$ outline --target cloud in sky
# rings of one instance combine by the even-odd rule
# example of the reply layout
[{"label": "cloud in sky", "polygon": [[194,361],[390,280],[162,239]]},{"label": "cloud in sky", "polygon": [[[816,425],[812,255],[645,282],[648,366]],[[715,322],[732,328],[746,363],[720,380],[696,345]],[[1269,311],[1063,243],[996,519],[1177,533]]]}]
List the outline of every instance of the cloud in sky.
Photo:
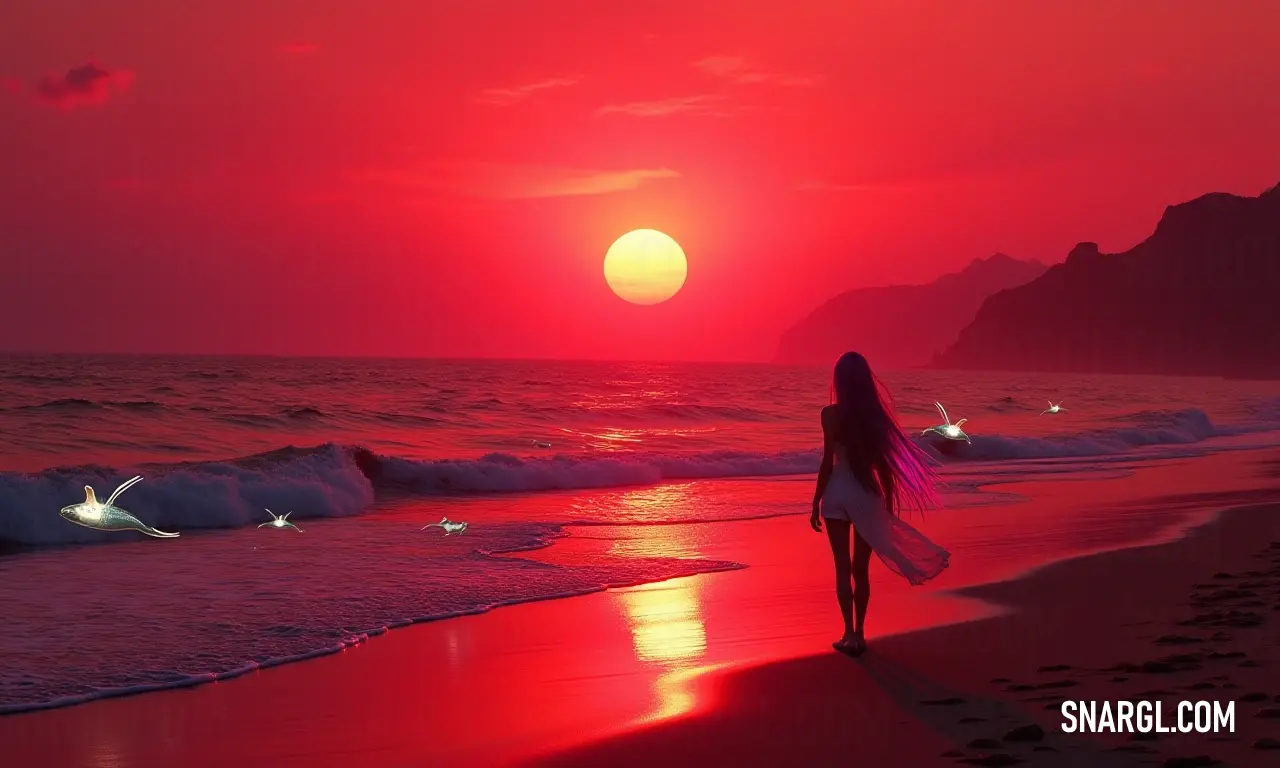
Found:
[{"label": "cloud in sky", "polygon": [[496,163],[438,163],[412,170],[369,171],[357,175],[356,180],[422,191],[498,200],[510,200],[599,195],[636,189],[650,181],[680,178],[679,172],[665,168],[610,170],[579,169],[556,166],[524,165]]},{"label": "cloud in sky", "polygon": [[807,180],[797,186],[797,191],[808,192],[845,192],[866,191],[873,188],[869,185],[846,183],[837,183],[828,181],[814,180]]},{"label": "cloud in sky", "polygon": [[133,82],[133,74],[125,70],[107,70],[92,62],[71,69],[62,75],[46,75],[35,84],[33,94],[39,102],[62,109],[104,104],[113,94],[126,90]]},{"label": "cloud in sky", "polygon": [[819,81],[819,77],[767,71],[755,67],[742,56],[710,56],[694,62],[694,66],[706,74],[740,84],[759,84],[789,87],[807,87],[815,85]]},{"label": "cloud in sky", "polygon": [[279,48],[280,52],[287,55],[304,55],[316,53],[320,50],[320,46],[314,43],[302,42],[283,43]]},{"label": "cloud in sky", "polygon": [[725,96],[718,94],[706,94],[670,98],[657,100],[632,102],[604,106],[597,110],[597,114],[622,114],[640,117],[656,117],[682,113],[726,114],[721,106]]},{"label": "cloud in sky", "polygon": [[572,86],[577,84],[581,78],[573,77],[552,78],[507,88],[492,88],[481,91],[476,97],[475,102],[489,106],[508,106],[526,100],[541,91]]},{"label": "cloud in sky", "polygon": [[[605,105],[597,110],[598,115],[619,114],[641,117],[660,117],[678,114],[702,114],[720,116],[728,116],[758,107],[742,105],[730,106],[726,93],[711,93]],[[712,56],[694,62],[694,67],[726,84],[767,85],[798,88],[811,86],[820,82],[818,77],[766,71],[755,67],[743,57],[733,56]]]}]

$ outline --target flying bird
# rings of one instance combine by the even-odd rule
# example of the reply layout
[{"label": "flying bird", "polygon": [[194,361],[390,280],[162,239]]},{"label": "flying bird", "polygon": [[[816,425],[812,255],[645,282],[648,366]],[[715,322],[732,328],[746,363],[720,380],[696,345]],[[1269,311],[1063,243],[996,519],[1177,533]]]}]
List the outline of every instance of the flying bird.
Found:
[{"label": "flying bird", "polygon": [[1061,407],[1061,403],[1055,405],[1052,401],[1048,401],[1050,407],[1041,413],[1041,415],[1050,414],[1056,414],[1060,412],[1067,412],[1067,409]]},{"label": "flying bird", "polygon": [[160,538],[178,537],[179,533],[171,533],[160,531],[145,524],[123,509],[114,505],[115,500],[125,491],[142,480],[142,476],[136,476],[121,484],[111,495],[105,503],[98,501],[92,486],[85,486],[85,502],[67,506],[60,509],[60,514],[64,519],[87,528],[103,531],[114,531],[133,530],[149,536]]},{"label": "flying bird", "polygon": [[940,425],[928,428],[921,432],[922,436],[932,433],[951,441],[963,441],[967,443],[971,443],[970,437],[960,428],[968,419],[961,419],[957,422],[952,424],[941,402],[934,402],[941,415],[944,423]]},{"label": "flying bird", "polygon": [[265,510],[274,518],[268,522],[260,524],[258,528],[266,527],[283,528],[290,528],[299,532],[305,532],[287,519],[292,512],[288,512],[281,515],[277,515],[269,509]]}]

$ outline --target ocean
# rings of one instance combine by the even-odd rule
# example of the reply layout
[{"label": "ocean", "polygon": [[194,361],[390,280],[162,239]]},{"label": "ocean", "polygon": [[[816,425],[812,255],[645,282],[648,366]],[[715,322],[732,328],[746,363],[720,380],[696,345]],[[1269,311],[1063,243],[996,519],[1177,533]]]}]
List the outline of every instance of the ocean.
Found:
[{"label": "ocean", "polygon": [[[4,358],[0,371],[0,595],[5,630],[0,639],[0,712],[55,706],[116,694],[197,683],[339,650],[397,626],[481,612],[495,607],[750,565],[704,557],[697,549],[642,545],[618,531],[670,524],[720,534],[735,521],[808,513],[820,444],[819,409],[830,400],[829,368],[734,364],[59,356]],[[903,427],[913,434],[939,422],[935,399],[964,424],[973,442],[943,456],[921,438],[940,464],[944,503],[952,510],[1017,500],[991,484],[1027,479],[1101,476],[1134,462],[1280,444],[1280,390],[1275,383],[1153,377],[882,371]],[[143,477],[117,503],[154,528],[182,533],[168,540],[86,529],[60,518],[58,509],[83,500],[87,484],[102,498],[135,473]],[[599,533],[635,543],[590,556],[556,559],[556,540]],[[257,527],[270,520],[267,508],[289,516],[304,532]],[[469,523],[460,536],[423,526],[446,518]],[[1050,400],[1068,410],[1045,416]]]}]

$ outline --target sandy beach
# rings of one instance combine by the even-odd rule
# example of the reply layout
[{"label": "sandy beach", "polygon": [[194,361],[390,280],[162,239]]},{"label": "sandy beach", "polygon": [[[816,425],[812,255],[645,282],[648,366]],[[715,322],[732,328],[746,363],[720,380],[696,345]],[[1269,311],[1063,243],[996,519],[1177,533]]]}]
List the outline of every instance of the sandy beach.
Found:
[{"label": "sandy beach", "polygon": [[588,768],[1280,765],[1280,143],[1279,0],[1272,2],[945,2],[650,0],[643,2],[87,2],[14,0],[0,20],[0,351],[0,768]]},{"label": "sandy beach", "polygon": [[[1280,492],[1270,471],[1273,451],[1242,451],[1164,462],[1102,480],[1065,479],[1000,487],[1028,500],[930,515],[922,527],[955,553],[952,569],[923,589],[897,583],[876,563],[868,633],[872,651],[856,662],[827,650],[838,629],[827,548],[800,516],[728,524],[736,534],[712,549],[698,547],[696,526],[653,526],[646,535],[686,541],[696,555],[746,562],[750,568],[516,607],[398,630],[341,653],[213,684],[0,718],[0,740],[15,765],[112,767],[255,765],[697,765],[713,760],[742,765],[806,764],[947,765],[997,752],[1040,764],[1145,764],[1202,753],[1230,765],[1266,764],[1275,754],[1252,747],[1256,739],[1280,737],[1276,657],[1280,574]],[[1159,698],[1236,701],[1236,734],[1163,736],[1153,741],[1062,734],[1054,695],[1079,699]],[[547,559],[583,557],[611,543],[608,529],[571,537],[536,555]],[[1043,741],[1007,744],[999,741],[1013,727],[1040,723]],[[1207,615],[1234,610],[1221,627]],[[810,479],[796,479],[801,495]]]}]

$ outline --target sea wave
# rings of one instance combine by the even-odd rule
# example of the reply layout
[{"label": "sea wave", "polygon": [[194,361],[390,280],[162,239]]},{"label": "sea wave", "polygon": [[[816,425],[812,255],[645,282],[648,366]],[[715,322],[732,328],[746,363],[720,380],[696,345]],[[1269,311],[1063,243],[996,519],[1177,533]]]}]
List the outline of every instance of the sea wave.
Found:
[{"label": "sea wave", "polygon": [[[56,511],[82,498],[85,484],[105,494],[130,475],[143,474],[144,482],[126,496],[123,505],[146,523],[163,530],[227,528],[259,524],[266,508],[295,512],[294,519],[356,515],[369,507],[379,493],[402,495],[504,494],[556,490],[595,489],[652,484],[664,481],[745,477],[770,477],[815,473],[821,456],[818,450],[759,453],[721,450],[692,453],[627,452],[524,457],[499,452],[476,458],[422,460],[379,454],[361,447],[328,444],[313,448],[287,448],[230,461],[160,465],[125,470],[94,467],[49,470],[35,474],[0,473],[0,540],[21,545],[47,545],[106,541],[112,535],[66,523]],[[940,446],[928,438],[918,438],[920,445],[944,462],[1099,457],[1122,455],[1153,446],[1185,446],[1213,438],[1276,428],[1273,421],[1219,428],[1201,410],[1144,413],[1141,426],[1130,425],[1066,435],[1039,437],[972,435],[972,443]]]},{"label": "sea wave", "polygon": [[21,545],[52,545],[108,541],[112,534],[68,523],[56,513],[64,506],[84,500],[84,486],[94,487],[100,499],[133,474],[143,475],[143,483],[122,495],[120,504],[145,523],[162,530],[181,530],[238,527],[262,522],[265,507],[281,511],[297,510],[296,518],[345,516],[360,513],[375,500],[372,486],[355,461],[353,451],[333,444],[314,449],[287,449],[231,461],[144,466],[128,470],[99,467],[57,468],[33,474],[0,473],[0,540]]},{"label": "sea wave", "polygon": [[622,453],[607,455],[558,455],[546,458],[523,458],[508,454],[496,453],[473,459],[441,460],[415,460],[379,455],[357,448],[356,456],[362,467],[376,485],[390,489],[428,494],[475,493],[510,493],[536,491],[604,488],[649,484],[667,480],[789,475],[815,472],[820,457],[817,451],[796,451],[767,454],[729,451],[717,451],[692,454]]},{"label": "sea wave", "polygon": [[55,411],[76,412],[106,410],[116,409],[130,411],[154,411],[164,409],[164,405],[158,402],[147,400],[129,401],[99,400],[91,400],[80,398],[63,398],[46,402],[30,405],[18,406],[13,410],[28,411]]},{"label": "sea wave", "polygon": [[1076,434],[1039,437],[971,436],[972,442],[955,453],[957,457],[978,460],[1000,460],[1069,458],[1118,455],[1146,447],[1197,443],[1215,437],[1224,437],[1251,431],[1274,429],[1276,425],[1263,423],[1223,427],[1216,426],[1207,414],[1197,408],[1171,411],[1144,411],[1136,420],[1139,424],[1092,430]]},{"label": "sea wave", "polygon": [[743,406],[688,403],[654,403],[634,406],[595,406],[582,408],[577,413],[594,421],[608,420],[649,424],[656,422],[695,422],[700,423],[718,421],[741,422],[761,422],[784,419],[785,416]]}]

